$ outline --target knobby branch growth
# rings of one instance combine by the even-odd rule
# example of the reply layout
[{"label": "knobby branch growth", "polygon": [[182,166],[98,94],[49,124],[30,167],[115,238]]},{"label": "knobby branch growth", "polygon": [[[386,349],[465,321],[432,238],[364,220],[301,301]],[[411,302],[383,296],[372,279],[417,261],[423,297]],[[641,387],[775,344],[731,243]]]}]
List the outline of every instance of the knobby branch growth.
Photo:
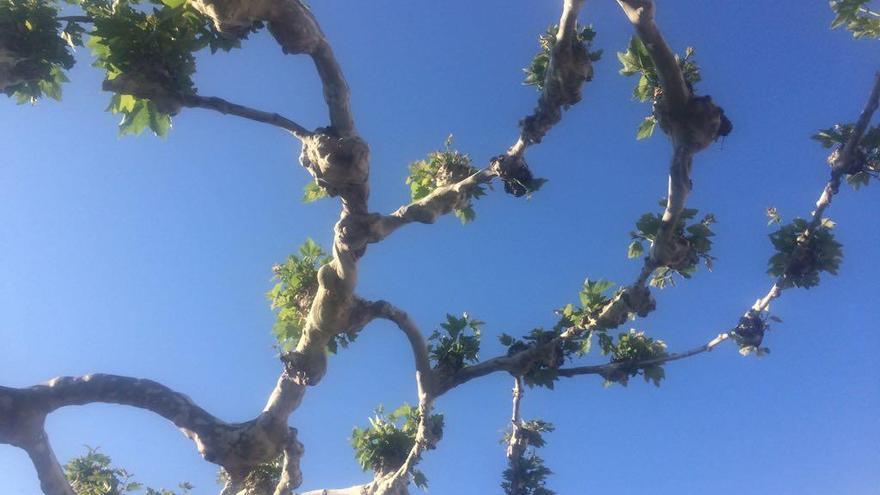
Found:
[{"label": "knobby branch growth", "polygon": [[[692,350],[670,354],[664,342],[632,329],[614,336],[610,332],[656,309],[652,289],[674,285],[674,276],[691,277],[701,260],[711,269],[712,213],[695,222],[697,210],[687,208],[694,156],[734,129],[725,112],[708,97],[695,94],[701,73],[692,48],[676,56],[657,26],[653,0],[616,0],[636,33],[626,51],[618,54],[624,76],[638,75],[634,99],[653,104],[636,137],[649,138],[658,125],[672,145],[666,197],[660,213],[647,213],[637,221],[628,256],[642,257],[646,242],[650,248],[633,283],[612,290],[612,282],[586,279],[576,303],[557,309],[558,323],[551,329],[535,328],[520,338],[501,334],[506,354],[480,361],[482,322],[469,315],[450,315],[427,339],[407,313],[387,301],[369,301],[356,295],[358,264],[370,244],[377,244],[408,223],[430,224],[452,211],[464,222],[475,220],[474,204],[497,179],[506,193],[519,197],[535,194],[545,180],[535,177],[525,158],[526,150],[540,143],[568,109],[579,102],[602,52],[590,49],[597,32],[578,22],[585,0],[563,0],[559,21],[538,38],[540,50],[526,69],[525,82],[540,92],[534,110],[522,119],[514,143],[479,169],[447,139],[445,147],[410,165],[411,202],[386,215],[369,210],[369,144],[357,134],[346,79],[312,11],[299,0],[68,0],[63,9],[51,0],[0,0],[0,89],[23,103],[46,97],[60,99],[67,72],[74,64],[73,47],[87,46],[105,77],[103,89],[113,94],[108,111],[122,115],[119,132],[133,135],[148,129],[161,137],[170,131],[172,117],[187,108],[203,108],[282,128],[302,142],[301,164],[313,179],[304,198],[339,197],[342,207],[329,253],[310,240],[273,270],[277,282],[268,295],[277,316],[275,328],[283,369],[262,411],[251,421],[230,424],[211,415],[182,394],[150,380],[100,374],[57,378],[45,384],[26,388],[0,387],[0,442],[24,449],[32,460],[43,490],[47,495],[82,495],[100,484],[123,494],[143,488],[95,449],[63,466],[54,455],[44,426],[47,415],[62,407],[95,403],[122,404],[150,411],[167,419],[194,443],[204,459],[220,466],[223,494],[292,494],[304,481],[299,462],[305,451],[288,419],[299,406],[308,387],[318,385],[327,370],[328,356],[353,343],[366,326],[378,318],[394,323],[409,342],[414,361],[418,402],[387,413],[379,408],[367,427],[354,429],[352,442],[359,464],[374,473],[371,481],[351,487],[307,492],[312,495],[403,495],[411,483],[425,488],[428,478],[417,467],[423,455],[441,441],[444,418],[434,412],[436,401],[446,393],[476,378],[503,371],[514,377],[512,417],[506,442],[508,465],[501,485],[507,495],[550,495],[545,479],[552,473],[536,452],[553,426],[539,419],[524,421],[520,410],[526,385],[552,388],[558,378],[597,374],[609,385],[640,375],[657,385],[665,378],[664,364],[708,352],[727,340],[735,340],[743,354],[768,352],[761,344],[772,320],[768,304],[787,288],[816,286],[821,271],[835,272],[843,254],[830,232],[834,224],[823,216],[844,179],[858,187],[880,174],[880,128],[869,126],[880,101],[880,74],[858,122],[821,131],[815,138],[832,150],[830,177],[809,220],[797,219],[770,236],[777,253],[769,260],[774,286],[730,329]],[[285,54],[309,56],[321,81],[328,123],[312,130],[282,115],[199,94],[193,80],[196,52],[237,49],[244,38],[266,27]],[[845,26],[858,38],[880,37],[880,17],[862,0],[833,0],[834,26]],[[589,352],[595,340],[608,360],[606,364],[564,366]],[[172,491],[147,489],[149,494],[174,495]],[[770,209],[771,221],[781,222],[777,211]],[[193,487],[181,484],[182,494]]]}]

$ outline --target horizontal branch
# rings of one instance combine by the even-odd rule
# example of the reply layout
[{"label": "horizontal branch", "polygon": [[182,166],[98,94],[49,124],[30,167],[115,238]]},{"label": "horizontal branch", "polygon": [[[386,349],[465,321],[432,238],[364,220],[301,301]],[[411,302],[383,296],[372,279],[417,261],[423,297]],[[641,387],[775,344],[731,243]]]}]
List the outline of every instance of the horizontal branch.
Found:
[{"label": "horizontal branch", "polygon": [[126,74],[122,74],[114,78],[103,81],[102,86],[103,90],[121,94],[125,94],[140,98],[149,100],[155,104],[161,112],[173,115],[179,112],[182,107],[210,109],[228,115],[233,115],[250,120],[275,126],[289,131],[301,139],[312,136],[314,133],[295,122],[276,113],[263,111],[231,102],[220,97],[207,97],[194,94],[179,94],[169,91],[162,86],[140,78]]},{"label": "horizontal branch", "polygon": [[730,334],[727,332],[720,334],[712,340],[707,343],[700,346],[684,352],[667,354],[666,356],[643,360],[635,361],[609,362],[608,364],[567,368],[562,368],[557,370],[558,376],[567,377],[572,377],[582,375],[593,375],[608,376],[617,371],[624,370],[638,370],[671,362],[683,359],[711,351],[717,346],[726,340],[730,338]]}]

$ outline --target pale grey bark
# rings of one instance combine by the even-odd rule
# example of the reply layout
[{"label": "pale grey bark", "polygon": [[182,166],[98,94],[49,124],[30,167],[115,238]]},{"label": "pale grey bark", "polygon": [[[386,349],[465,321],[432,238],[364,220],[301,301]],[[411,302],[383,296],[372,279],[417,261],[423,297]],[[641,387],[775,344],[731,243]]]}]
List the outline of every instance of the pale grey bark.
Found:
[{"label": "pale grey bark", "polygon": [[689,247],[680,243],[675,237],[676,227],[692,187],[690,176],[694,154],[705,148],[717,139],[722,123],[723,111],[712,103],[710,97],[695,97],[686,82],[674,53],[661,33],[655,21],[655,4],[653,0],[616,0],[647,49],[656,69],[662,93],[661,99],[656,102],[654,112],[662,129],[668,134],[673,146],[673,155],[669,170],[667,201],[659,232],[646,261],[646,271],[640,279],[641,283],[647,280],[651,272],[658,267],[667,266],[674,267],[683,263]]},{"label": "pale grey bark", "polygon": [[[873,116],[880,105],[880,71],[875,75],[875,81],[870,94],[850,137],[832,164],[830,177],[818,199],[812,212],[809,225],[803,236],[803,243],[808,242],[809,238],[821,225],[824,213],[831,204],[832,199],[838,192],[843,177],[850,169],[851,165],[856,158],[855,152]],[[757,312],[765,311],[769,306],[770,302],[777,298],[787,286],[787,270],[773,284],[767,294],[760,299],[752,306],[751,310]]]},{"label": "pale grey bark", "polygon": [[[153,381],[109,375],[91,375],[79,378],[62,377],[40,386],[18,389],[0,386],[0,442],[24,448],[34,462],[44,492],[50,495],[73,495],[49,444],[43,425],[46,415],[61,407],[99,402],[122,404],[149,410],[168,419],[195,443],[203,458],[222,467],[230,479],[222,493],[229,495],[238,493],[249,470],[284,455],[283,473],[274,495],[291,494],[302,482],[299,461],[305,450],[287,420],[300,405],[307,387],[319,383],[327,368],[325,348],[340,333],[357,333],[376,317],[393,321],[407,337],[413,354],[421,417],[415,443],[403,465],[394,473],[381,473],[368,483],[347,488],[310,491],[301,495],[406,495],[411,471],[425,451],[436,446],[428,425],[435,400],[453,388],[499,370],[519,378],[534,366],[557,362],[557,347],[562,341],[582,336],[592,328],[615,329],[633,314],[645,316],[656,306],[646,282],[657,267],[674,265],[683,248],[675,244],[674,229],[691,189],[690,175],[693,156],[717,138],[721,112],[707,97],[695,97],[686,83],[673,54],[656,25],[652,0],[617,0],[647,48],[658,71],[663,97],[654,112],[674,146],[669,175],[669,195],[659,236],[636,281],[616,295],[597,316],[583,327],[569,328],[551,342],[507,356],[500,356],[445,375],[432,368],[423,334],[407,314],[386,301],[366,302],[355,295],[359,261],[369,244],[379,242],[406,224],[433,222],[466,202],[475,188],[499,178],[504,182],[528,172],[524,153],[560,121],[564,110],[581,99],[581,87],[593,76],[589,56],[577,40],[575,25],[584,0],[565,0],[543,92],[534,111],[520,122],[520,132],[514,144],[480,171],[386,215],[369,213],[369,145],[357,135],[349,100],[349,88],[331,48],[310,10],[300,0],[189,0],[192,5],[211,18],[217,30],[230,37],[244,36],[255,22],[265,22],[285,53],[310,55],[321,79],[330,125],[312,131],[280,115],[249,108],[214,97],[167,95],[160,89],[122,78],[106,83],[108,89],[148,97],[171,114],[185,107],[205,108],[273,125],[288,130],[304,142],[300,162],[329,194],[340,198],[343,206],[334,229],[332,261],[318,270],[318,285],[298,347],[282,356],[285,368],[260,415],[245,423],[225,423],[193,403],[189,398]],[[814,230],[836,191],[880,98],[880,76],[874,90],[816,208],[810,230]],[[559,376],[608,375],[624,367],[637,370],[709,352],[732,335],[727,331],[706,344],[691,350],[645,361],[557,369]],[[512,420],[515,434],[518,425],[521,378],[516,379]],[[782,291],[778,282],[753,310],[760,311]],[[517,445],[510,445],[508,455],[517,455]]]}]

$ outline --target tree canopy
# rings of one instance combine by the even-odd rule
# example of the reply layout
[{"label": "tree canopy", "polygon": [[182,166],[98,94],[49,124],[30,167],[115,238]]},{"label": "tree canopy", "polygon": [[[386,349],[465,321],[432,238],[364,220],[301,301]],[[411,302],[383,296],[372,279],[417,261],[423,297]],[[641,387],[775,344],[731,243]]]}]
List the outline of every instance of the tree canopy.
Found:
[{"label": "tree canopy", "polygon": [[[870,243],[842,232],[871,233],[872,183],[880,169],[879,74],[859,55],[838,55],[855,64],[818,68],[847,89],[800,80],[829,102],[787,101],[784,86],[769,98],[753,95],[793,79],[769,72],[754,78],[742,64],[722,74],[738,76],[745,89],[734,91],[715,76],[736,44],[715,43],[708,51],[682,43],[707,14],[690,5],[656,18],[653,0],[606,2],[560,1],[533,36],[522,74],[521,109],[492,95],[495,86],[517,84],[515,76],[496,77],[483,87],[453,56],[442,71],[419,73],[418,45],[359,43],[330,19],[355,12],[288,0],[202,0],[104,1],[0,0],[0,86],[11,99],[3,120],[28,126],[28,112],[43,112],[84,80],[98,81],[122,139],[105,149],[126,151],[112,163],[94,146],[108,130],[71,128],[69,162],[91,165],[67,170],[64,163],[50,163],[62,186],[76,189],[82,201],[93,193],[83,173],[134,172],[126,163],[187,167],[162,177],[183,186],[168,193],[161,213],[137,207],[156,175],[107,200],[115,216],[136,224],[173,225],[173,217],[200,214],[155,252],[94,250],[94,281],[117,281],[97,305],[128,306],[132,320],[113,322],[119,341],[124,362],[100,373],[77,370],[35,387],[16,378],[0,386],[0,441],[25,451],[45,494],[140,493],[402,494],[425,489],[483,494],[486,485],[431,457],[466,452],[469,430],[490,430],[502,443],[490,485],[509,495],[568,493],[580,488],[570,482],[553,488],[561,469],[606,449],[584,425],[620,435],[613,455],[641,450],[621,443],[652,435],[651,394],[628,406],[638,420],[593,423],[584,382],[593,378],[608,389],[664,387],[673,379],[700,381],[701,402],[711,401],[716,388],[741,387],[744,398],[765,373],[783,373],[789,397],[814,380],[804,363],[824,369],[823,353],[787,367],[753,363],[770,352],[781,332],[789,349],[823,348],[839,359],[848,344],[862,363],[870,341],[870,283],[831,278],[856,260],[858,271],[874,268]],[[174,424],[218,474],[216,488],[186,475],[160,489],[139,477],[106,445],[60,456],[49,445],[56,410],[96,403],[130,405]],[[113,348],[107,334],[73,329],[67,312],[85,283],[51,257],[45,315],[79,343],[71,351],[48,341],[46,354],[64,357]],[[844,51],[880,38],[880,13],[869,0],[830,1],[821,35],[830,27]],[[489,103],[479,111],[511,120],[507,129],[488,129],[470,116],[457,116],[450,127],[421,102],[448,77]],[[28,245],[13,236],[8,265],[15,282],[3,293],[11,315],[3,336],[22,363],[39,350],[16,348],[32,292],[13,266],[27,257]],[[261,261],[269,312],[235,311],[237,262]],[[197,241],[208,279],[185,294],[150,280],[142,264],[191,279],[183,255]],[[14,147],[11,178],[23,182],[28,153],[41,158],[60,138],[21,133]],[[194,334],[149,329],[144,314],[160,310],[165,293],[169,309],[190,296],[196,304],[176,314]],[[816,105],[824,121],[794,141],[778,123],[801,129],[778,110]],[[232,174],[215,200],[230,216],[207,220],[203,204],[180,202],[185,195],[211,201],[212,175]],[[8,213],[21,240],[45,228],[25,209]],[[505,41],[494,30],[472,48],[506,63]],[[156,370],[131,358],[149,355],[156,340],[187,367],[167,360]],[[251,376],[238,362],[251,341],[270,371]],[[621,457],[618,484],[638,486],[638,461]],[[248,243],[240,226],[264,222],[270,237]],[[772,396],[753,405],[728,404],[731,416],[759,414]],[[432,146],[406,137],[420,123],[439,135]],[[328,431],[351,408],[363,418],[349,431]],[[226,82],[260,69],[268,73],[244,90]],[[406,24],[388,27],[374,17],[372,27],[408,40]],[[330,439],[335,434],[355,452],[344,462]],[[246,175],[263,181],[256,194],[243,194]],[[70,257],[88,256],[88,244],[63,246]],[[833,329],[790,329],[792,318],[803,327],[822,320]],[[308,417],[309,403],[327,390],[322,409]],[[48,200],[60,215],[73,215],[79,204],[60,205]],[[278,65],[292,59],[303,64],[287,75]],[[567,415],[582,418],[577,431],[565,430]],[[180,387],[195,372],[194,382],[212,393]],[[378,45],[395,54],[367,61]],[[428,38],[464,27],[441,24]],[[223,339],[235,344],[229,355],[216,352]],[[605,42],[604,24],[623,21]],[[813,160],[808,164],[778,163],[780,157]],[[90,230],[113,236],[113,222]],[[345,462],[368,473],[352,479]],[[218,121],[202,134],[192,132],[209,119]],[[271,208],[254,209],[264,190]],[[760,56],[786,57],[770,45]],[[307,464],[311,455],[326,461],[322,468]],[[765,255],[757,268],[751,256],[760,248]],[[54,243],[50,232],[33,251]],[[233,291],[211,301],[219,286]],[[582,468],[598,477],[595,460]],[[254,63],[247,50],[266,51]],[[358,97],[358,82],[374,91]],[[870,483],[854,473],[847,483]],[[42,199],[14,198],[15,206]],[[92,92],[77,102],[96,103]],[[334,35],[354,45],[340,48]]]}]

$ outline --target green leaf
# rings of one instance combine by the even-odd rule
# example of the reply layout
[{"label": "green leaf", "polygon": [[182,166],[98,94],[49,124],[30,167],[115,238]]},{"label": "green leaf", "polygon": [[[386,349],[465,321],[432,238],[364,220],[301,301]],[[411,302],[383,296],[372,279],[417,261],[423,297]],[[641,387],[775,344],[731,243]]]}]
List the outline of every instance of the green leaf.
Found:
[{"label": "green leaf", "polygon": [[642,244],[639,241],[635,240],[630,243],[628,248],[628,252],[627,254],[629,259],[640,257],[644,253],[644,249]]},{"label": "green leaf", "polygon": [[170,116],[159,111],[151,101],[148,105],[149,111],[149,127],[158,137],[165,137],[170,129],[172,124]]},{"label": "green leaf", "polygon": [[302,198],[302,202],[307,203],[311,203],[320,199],[325,198],[329,196],[325,188],[322,187],[315,182],[311,181],[304,186],[304,193]]},{"label": "green leaf", "polygon": [[638,128],[637,135],[637,140],[642,140],[650,137],[653,135],[657,122],[657,120],[652,116],[650,116],[645,118]]},{"label": "green leaf", "polygon": [[186,0],[162,0],[162,3],[170,8],[174,9],[183,6],[186,2]]},{"label": "green leaf", "polygon": [[454,210],[454,214],[460,220],[462,224],[467,224],[471,222],[475,219],[475,212],[472,207],[468,206],[469,207]]},{"label": "green leaf", "polygon": [[119,125],[119,131],[121,135],[131,134],[132,135],[138,135],[150,125],[150,113],[146,100],[138,100],[135,104],[130,112],[123,113],[123,119]]},{"label": "green leaf", "polygon": [[636,227],[640,233],[642,233],[648,240],[653,240],[659,230],[661,223],[661,219],[658,215],[649,213],[641,216],[637,222]]}]

